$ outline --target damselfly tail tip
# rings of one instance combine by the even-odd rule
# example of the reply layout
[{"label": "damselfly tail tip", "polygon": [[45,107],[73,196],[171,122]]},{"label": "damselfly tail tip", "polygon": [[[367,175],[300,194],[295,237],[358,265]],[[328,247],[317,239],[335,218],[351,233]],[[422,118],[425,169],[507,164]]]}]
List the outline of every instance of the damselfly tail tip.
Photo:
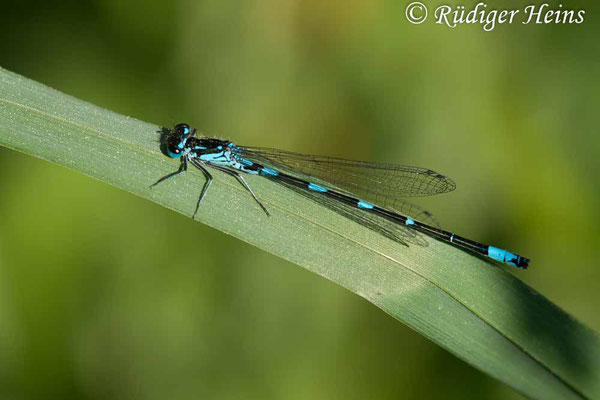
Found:
[{"label": "damselfly tail tip", "polygon": [[524,257],[518,256],[518,258],[516,264],[517,267],[524,270],[528,269],[530,259]]},{"label": "damselfly tail tip", "polygon": [[506,250],[500,249],[492,246],[488,246],[487,255],[491,258],[500,262],[522,269],[527,269],[530,260],[526,258],[510,252]]}]

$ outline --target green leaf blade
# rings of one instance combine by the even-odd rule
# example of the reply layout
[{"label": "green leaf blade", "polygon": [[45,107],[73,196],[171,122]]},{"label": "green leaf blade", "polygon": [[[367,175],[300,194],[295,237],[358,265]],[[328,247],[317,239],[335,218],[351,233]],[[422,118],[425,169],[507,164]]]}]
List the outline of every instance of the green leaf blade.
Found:
[{"label": "green leaf blade", "polygon": [[[401,246],[275,183],[259,177],[247,177],[249,183],[270,211],[272,216],[267,218],[238,183],[224,174],[214,171],[215,181],[197,217],[199,221],[304,267],[354,292],[467,362],[529,396],[537,398],[600,398],[600,341],[596,335],[502,268],[451,246],[427,238],[428,246]],[[160,152],[158,127],[99,108],[4,70],[0,70],[0,144],[68,167],[163,205],[190,217],[204,180],[202,173],[190,172],[150,189],[150,184],[178,167],[178,162],[167,158]]]}]

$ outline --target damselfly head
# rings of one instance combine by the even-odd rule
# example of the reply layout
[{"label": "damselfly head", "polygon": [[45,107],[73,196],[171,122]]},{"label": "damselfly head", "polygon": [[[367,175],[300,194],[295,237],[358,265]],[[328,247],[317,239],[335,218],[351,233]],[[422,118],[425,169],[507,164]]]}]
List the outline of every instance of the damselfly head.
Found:
[{"label": "damselfly head", "polygon": [[183,153],[187,139],[192,133],[192,131],[188,124],[182,123],[176,125],[167,138],[166,144],[167,146],[167,155],[172,158],[179,158]]}]

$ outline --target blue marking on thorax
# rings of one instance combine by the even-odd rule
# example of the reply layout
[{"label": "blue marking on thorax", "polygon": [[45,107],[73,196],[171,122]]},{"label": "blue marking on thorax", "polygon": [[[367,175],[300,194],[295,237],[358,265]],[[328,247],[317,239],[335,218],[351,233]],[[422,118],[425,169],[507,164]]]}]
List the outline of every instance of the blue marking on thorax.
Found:
[{"label": "blue marking on thorax", "polygon": [[313,183],[309,183],[308,188],[309,189],[314,191],[323,193],[328,192],[328,189],[321,186],[317,185]]},{"label": "blue marking on thorax", "polygon": [[203,150],[207,148],[204,146],[194,146],[193,149],[196,150]]},{"label": "blue marking on thorax", "polygon": [[374,207],[375,206],[371,204],[361,200],[359,200],[357,204],[359,208],[368,209],[373,209]]},{"label": "blue marking on thorax", "polygon": [[241,165],[246,166],[251,166],[255,164],[253,162],[246,159],[240,157],[236,157]]},{"label": "blue marking on thorax", "polygon": [[216,164],[225,165],[229,165],[231,164],[231,160],[229,156],[226,152],[220,151],[222,152],[209,153],[200,155],[199,158],[203,161],[210,162]]},{"label": "blue marking on thorax", "polygon": [[407,218],[405,222],[405,225],[414,225],[415,223],[415,221],[413,219],[409,218]]},{"label": "blue marking on thorax", "polygon": [[508,251],[491,246],[488,246],[488,256],[493,259],[510,265],[517,266],[520,257]]},{"label": "blue marking on thorax", "polygon": [[265,176],[278,176],[279,174],[279,172],[269,168],[265,167],[263,167],[260,173]]}]

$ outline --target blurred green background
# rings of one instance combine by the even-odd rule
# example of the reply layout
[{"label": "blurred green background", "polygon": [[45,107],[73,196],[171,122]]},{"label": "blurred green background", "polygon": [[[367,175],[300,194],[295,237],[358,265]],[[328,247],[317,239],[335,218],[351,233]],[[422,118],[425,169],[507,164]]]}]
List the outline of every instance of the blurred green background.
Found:
[{"label": "blurred green background", "polygon": [[[586,9],[586,22],[580,25],[509,25],[486,34],[479,26],[443,27],[430,22],[411,26],[403,15],[408,1],[120,1],[64,1],[55,3],[39,1],[2,2],[0,58],[3,67],[100,106],[163,126],[185,121],[208,134],[247,144],[360,159],[427,166],[453,177],[459,185],[455,193],[419,202],[435,213],[444,227],[465,236],[515,251],[533,259],[530,271],[514,273],[582,322],[599,332],[600,154],[600,86],[599,3],[565,0],[564,8]],[[305,270],[145,200],[53,164],[0,148],[0,394],[1,398],[144,398],[276,399],[385,398],[521,398],[517,393],[474,369],[353,294]],[[523,1],[505,1],[502,8],[523,7]]]}]

